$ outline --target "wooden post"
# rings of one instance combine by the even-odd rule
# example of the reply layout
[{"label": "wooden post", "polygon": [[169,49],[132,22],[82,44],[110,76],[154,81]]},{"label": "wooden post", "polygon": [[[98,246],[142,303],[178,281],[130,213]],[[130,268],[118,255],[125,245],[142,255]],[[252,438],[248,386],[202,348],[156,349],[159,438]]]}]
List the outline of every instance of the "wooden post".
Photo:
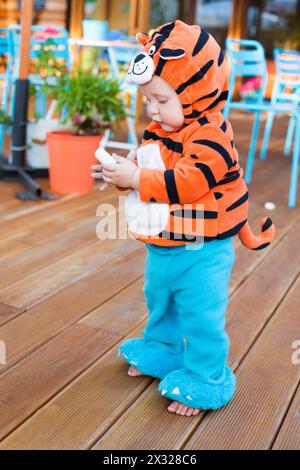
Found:
[{"label": "wooden post", "polygon": [[233,0],[232,3],[232,9],[231,14],[229,27],[228,32],[228,37],[231,38],[235,38],[236,25],[237,21],[239,5],[239,0]]},{"label": "wooden post", "polygon": [[137,29],[137,22],[138,4],[138,0],[130,0],[129,15],[129,35],[135,36],[134,35],[138,32]]},{"label": "wooden post", "polygon": [[30,60],[30,47],[31,29],[33,14],[33,10],[34,0],[23,0],[21,7],[21,41],[20,52],[19,79],[23,80],[27,79],[29,74]]},{"label": "wooden post", "polygon": [[248,0],[233,0],[232,5],[232,10],[230,22],[228,32],[228,37],[236,39],[241,39],[245,38],[247,29],[247,20]]},{"label": "wooden post", "polygon": [[70,37],[73,38],[80,39],[82,36],[82,21],[84,14],[84,0],[72,0],[71,2],[70,15],[71,13],[70,26]]},{"label": "wooden post", "polygon": [[240,3],[239,13],[238,17],[236,33],[238,37],[238,39],[246,39],[247,25],[247,18],[248,4],[248,0],[241,0]]},{"label": "wooden post", "polygon": [[139,32],[147,32],[149,28],[150,20],[150,0],[130,0],[130,7],[129,30],[129,34],[134,35]]}]

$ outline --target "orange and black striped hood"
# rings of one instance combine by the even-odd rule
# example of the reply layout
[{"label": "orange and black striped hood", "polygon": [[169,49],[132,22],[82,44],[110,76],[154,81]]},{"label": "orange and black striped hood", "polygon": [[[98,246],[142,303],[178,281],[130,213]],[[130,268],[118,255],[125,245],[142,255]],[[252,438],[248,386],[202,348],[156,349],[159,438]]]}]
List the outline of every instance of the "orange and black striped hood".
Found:
[{"label": "orange and black striped hood", "polygon": [[228,70],[220,47],[211,35],[196,25],[191,26],[177,20],[159,27],[151,36],[145,33],[138,33],[137,38],[144,45],[144,49],[132,60],[128,72],[127,81],[140,84],[150,81],[154,74],[159,75],[174,89],[181,101],[185,118],[184,126],[179,131],[169,133],[163,130],[159,124],[153,120],[144,132],[142,144],[137,153],[137,163],[140,168],[139,185],[139,195],[130,195],[132,208],[135,202],[142,209],[141,224],[151,219],[150,209],[157,213],[157,219],[164,222],[157,225],[155,232],[138,230],[137,217],[132,217],[133,235],[138,239],[145,242],[168,246],[202,240],[223,239],[237,234],[245,246],[255,250],[267,247],[274,237],[274,225],[270,219],[263,219],[261,225],[261,233],[257,236],[252,233],[248,223],[248,190],[243,178],[243,171],[238,162],[238,153],[234,145],[232,128],[229,121],[225,120],[221,112],[227,99],[228,79]]},{"label": "orange and black striped hood", "polygon": [[228,72],[223,53],[220,47],[212,36],[203,29],[196,25],[188,25],[178,19],[160,27],[152,33],[151,37],[146,33],[138,33],[137,38],[144,48],[132,61],[128,70],[127,81],[139,85],[150,81],[154,74],[161,76],[176,92],[182,104],[185,118],[185,125],[202,116],[207,112],[221,112],[225,104],[228,94]]}]

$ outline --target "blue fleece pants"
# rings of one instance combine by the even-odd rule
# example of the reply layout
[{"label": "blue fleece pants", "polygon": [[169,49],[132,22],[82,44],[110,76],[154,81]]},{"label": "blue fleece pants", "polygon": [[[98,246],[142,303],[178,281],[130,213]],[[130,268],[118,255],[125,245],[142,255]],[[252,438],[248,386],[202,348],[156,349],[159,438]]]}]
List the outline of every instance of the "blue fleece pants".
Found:
[{"label": "blue fleece pants", "polygon": [[130,339],[121,345],[120,352],[130,364],[136,367],[145,374],[164,379],[160,382],[159,391],[166,397],[177,400],[191,407],[206,409],[217,409],[229,402],[235,392],[235,376],[226,364],[229,348],[229,339],[225,329],[225,316],[228,300],[230,276],[235,257],[232,237],[222,240],[215,240],[195,245],[184,245],[176,247],[164,247],[147,244],[144,291],[149,317],[147,324],[143,332],[143,339]]},{"label": "blue fleece pants", "polygon": [[217,379],[223,372],[229,350],[229,338],[224,329],[226,319],[225,314],[228,302],[228,296],[230,277],[235,257],[232,237],[222,240],[215,240],[194,246],[195,249],[188,249],[184,246],[174,247],[163,247],[147,244],[144,291],[149,314],[149,319],[143,334],[145,340],[152,342],[153,346],[157,343],[162,343],[169,351],[180,352],[183,348],[183,364],[185,368],[195,373],[202,380]]}]

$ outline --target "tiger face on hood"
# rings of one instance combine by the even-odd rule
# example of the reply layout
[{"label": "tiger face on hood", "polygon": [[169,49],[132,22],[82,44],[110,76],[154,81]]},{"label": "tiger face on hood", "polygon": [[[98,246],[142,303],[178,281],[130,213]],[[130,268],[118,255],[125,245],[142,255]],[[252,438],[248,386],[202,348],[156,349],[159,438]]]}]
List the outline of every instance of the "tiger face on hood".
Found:
[{"label": "tiger face on hood", "polygon": [[154,75],[158,75],[166,81],[176,92],[182,104],[185,120],[185,126],[201,116],[209,112],[221,112],[225,104],[228,94],[228,72],[223,53],[220,47],[212,36],[199,26],[186,24],[179,19],[160,27],[152,33],[151,37],[146,33],[137,33],[137,39],[145,48],[132,59],[127,75],[127,82],[139,85],[149,82]]}]

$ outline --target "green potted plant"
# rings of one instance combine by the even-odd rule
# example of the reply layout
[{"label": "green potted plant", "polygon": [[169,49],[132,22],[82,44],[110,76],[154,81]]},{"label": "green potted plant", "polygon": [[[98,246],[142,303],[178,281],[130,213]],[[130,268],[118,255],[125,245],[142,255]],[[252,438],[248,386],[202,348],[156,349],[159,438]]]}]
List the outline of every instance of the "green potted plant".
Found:
[{"label": "green potted plant", "polygon": [[90,72],[78,71],[64,74],[44,86],[47,95],[56,100],[56,109],[62,117],[61,122],[71,130],[60,130],[49,132],[47,136],[47,140],[49,155],[49,164],[50,186],[52,191],[64,194],[72,192],[84,193],[92,190],[94,182],[90,175],[90,166],[97,162],[94,154],[100,143],[103,131],[114,123],[118,126],[120,120],[125,119],[127,115],[121,95],[121,90],[118,81],[104,76],[95,76]]}]

